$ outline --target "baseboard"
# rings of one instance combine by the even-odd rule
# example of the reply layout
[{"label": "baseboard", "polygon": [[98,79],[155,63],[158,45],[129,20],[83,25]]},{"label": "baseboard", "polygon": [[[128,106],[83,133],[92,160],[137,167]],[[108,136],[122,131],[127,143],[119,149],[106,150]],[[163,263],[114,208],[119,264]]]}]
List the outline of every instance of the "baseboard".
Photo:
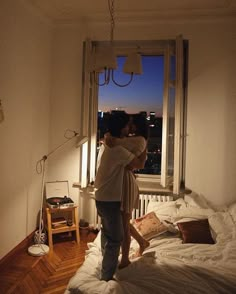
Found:
[{"label": "baseboard", "polygon": [[7,262],[11,259],[11,257],[17,253],[17,252],[21,250],[21,251],[26,250],[27,252],[28,247],[33,244],[33,239],[35,231],[34,231],[29,235],[21,242],[6,255],[0,260],[0,268]]}]

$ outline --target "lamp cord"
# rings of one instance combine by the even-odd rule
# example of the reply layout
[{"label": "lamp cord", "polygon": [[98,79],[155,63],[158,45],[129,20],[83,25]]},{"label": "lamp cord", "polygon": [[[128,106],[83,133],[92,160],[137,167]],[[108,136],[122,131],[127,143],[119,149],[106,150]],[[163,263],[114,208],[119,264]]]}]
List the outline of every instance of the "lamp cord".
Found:
[{"label": "lamp cord", "polygon": [[115,20],[114,17],[114,0],[108,0],[108,4],[110,15],[111,28],[110,35],[110,42],[113,43],[114,37]]},{"label": "lamp cord", "polygon": [[[132,82],[133,78],[133,73],[130,74],[130,78],[128,82],[124,84],[119,84],[119,83],[115,81],[114,75],[114,71],[113,69],[105,68],[104,73],[104,78],[103,82],[99,83],[99,77],[97,80],[97,75],[98,75],[95,71],[93,72],[94,76],[94,80],[96,84],[96,85],[101,86],[108,85],[110,81],[110,77],[114,84],[120,87],[125,87],[129,85]],[[115,23],[114,6],[114,0],[108,0],[108,5],[110,16],[110,26],[111,24],[110,31],[110,45],[113,46],[114,36]]]}]

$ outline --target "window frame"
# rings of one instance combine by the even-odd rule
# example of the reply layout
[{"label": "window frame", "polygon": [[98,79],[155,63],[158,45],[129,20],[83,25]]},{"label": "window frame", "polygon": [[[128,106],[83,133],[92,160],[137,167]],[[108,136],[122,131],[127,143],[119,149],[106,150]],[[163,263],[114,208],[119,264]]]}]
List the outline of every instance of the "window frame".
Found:
[{"label": "window frame", "polygon": [[[178,36],[175,40],[151,41],[129,42],[114,42],[115,51],[117,56],[125,56],[130,50],[138,48],[139,53],[146,56],[150,55],[154,56],[160,55],[164,55],[164,82],[163,105],[162,147],[161,175],[137,174],[137,181],[141,190],[143,185],[150,184],[150,189],[159,190],[164,189],[168,190],[169,185],[173,182],[173,193],[179,194],[182,177],[181,171],[182,167],[181,165],[183,156],[182,142],[184,125],[183,116],[183,110],[184,108],[183,99],[183,41],[182,36]],[[88,136],[89,140],[88,145],[81,148],[81,176],[80,181],[81,187],[86,187],[95,180],[96,156],[96,152],[97,144],[96,140],[97,132],[98,94],[98,87],[94,82],[92,78],[91,69],[92,54],[96,47],[105,46],[109,46],[110,42],[91,42],[91,40],[86,40],[84,47],[83,83],[83,89],[81,107],[81,132],[84,136]],[[174,173],[173,178],[167,175],[168,164],[167,162],[168,146],[167,142],[168,136],[168,90],[171,83],[174,82],[169,80],[170,57],[174,52],[176,55],[176,60],[180,58],[176,64],[176,80],[175,84],[176,90],[175,105],[175,120],[179,120],[175,124],[174,155]],[[87,172],[86,174],[82,162],[87,160]],[[177,92],[177,87],[179,88]]]}]

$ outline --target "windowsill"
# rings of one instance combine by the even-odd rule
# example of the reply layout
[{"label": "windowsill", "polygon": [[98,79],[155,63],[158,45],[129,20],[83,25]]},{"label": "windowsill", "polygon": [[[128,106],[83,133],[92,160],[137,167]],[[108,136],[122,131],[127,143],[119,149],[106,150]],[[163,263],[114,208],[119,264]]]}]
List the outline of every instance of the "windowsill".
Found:
[{"label": "windowsill", "polygon": [[142,193],[163,193],[172,194],[172,190],[168,189],[170,188],[165,188],[160,185],[161,184],[156,183],[144,182],[146,183],[142,182],[143,183],[139,182],[138,181],[139,191]]},{"label": "windowsill", "polygon": [[172,190],[168,187],[165,188],[161,186],[160,181],[160,177],[154,176],[156,177],[137,176],[136,179],[139,187],[139,191],[142,193],[155,193],[168,194],[172,194]]},{"label": "windowsill", "polygon": [[[155,178],[137,177],[136,179],[138,184],[139,190],[142,193],[152,193],[169,194],[167,195],[172,194],[172,189],[170,189],[170,187],[165,188],[161,186],[160,181],[157,177]],[[86,188],[81,188],[81,185],[78,183],[73,183],[73,187],[75,188],[79,188],[81,192],[85,191],[86,189],[87,193],[94,193],[94,186],[92,185],[90,185]]]}]

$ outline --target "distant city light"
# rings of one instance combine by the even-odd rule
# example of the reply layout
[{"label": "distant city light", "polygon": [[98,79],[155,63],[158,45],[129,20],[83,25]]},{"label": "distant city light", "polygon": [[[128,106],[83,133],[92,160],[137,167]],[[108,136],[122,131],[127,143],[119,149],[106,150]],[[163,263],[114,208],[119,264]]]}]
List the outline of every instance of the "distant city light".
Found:
[{"label": "distant city light", "polygon": [[101,119],[102,117],[103,119],[104,113],[102,110],[98,110],[98,113]]}]

